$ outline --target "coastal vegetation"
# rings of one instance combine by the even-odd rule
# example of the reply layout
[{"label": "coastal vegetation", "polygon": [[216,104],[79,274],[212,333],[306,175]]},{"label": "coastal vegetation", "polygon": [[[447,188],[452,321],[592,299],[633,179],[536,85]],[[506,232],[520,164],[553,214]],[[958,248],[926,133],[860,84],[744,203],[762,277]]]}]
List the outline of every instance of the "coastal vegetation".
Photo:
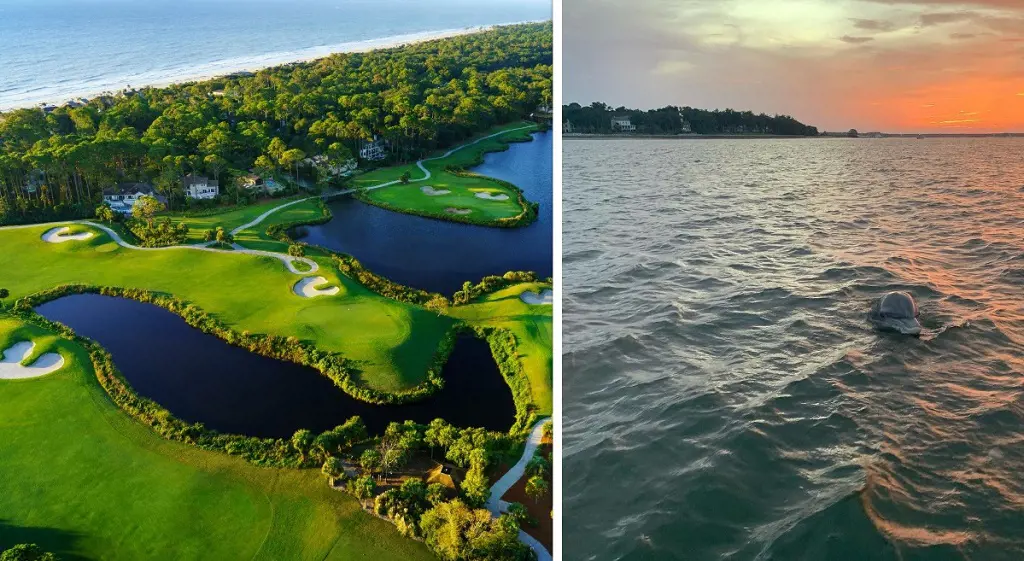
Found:
[{"label": "coastal vegetation", "polygon": [[668,106],[657,109],[644,110],[622,107],[614,108],[602,102],[595,102],[587,106],[573,103],[563,106],[563,122],[571,123],[571,132],[597,134],[617,133],[622,130],[612,123],[612,117],[625,117],[636,128],[635,132],[643,134],[672,135],[689,133],[698,134],[765,134],[795,136],[815,136],[819,135],[817,127],[806,125],[787,115],[777,115],[755,114],[749,111],[721,110],[706,110],[687,107]]},{"label": "coastal vegetation", "polygon": [[181,182],[187,173],[209,174],[225,186],[220,198],[235,202],[239,197],[237,179],[251,171],[278,177],[290,176],[324,184],[323,169],[334,169],[355,158],[368,143],[384,146],[383,159],[367,161],[369,166],[390,165],[413,161],[441,147],[452,146],[503,123],[517,122],[551,101],[552,26],[550,22],[499,27],[489,31],[368,52],[338,54],[312,62],[284,65],[257,72],[159,88],[149,88],[94,98],[81,107],[63,107],[47,112],[29,108],[0,114],[0,225],[92,217],[103,189],[123,181],[150,182],[175,211],[198,204],[185,197]]}]

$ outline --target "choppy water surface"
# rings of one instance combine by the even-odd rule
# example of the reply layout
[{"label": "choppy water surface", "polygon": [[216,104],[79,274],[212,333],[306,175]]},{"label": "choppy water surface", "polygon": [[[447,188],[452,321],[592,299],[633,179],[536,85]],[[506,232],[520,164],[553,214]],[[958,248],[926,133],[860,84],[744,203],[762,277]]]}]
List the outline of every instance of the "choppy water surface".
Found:
[{"label": "choppy water surface", "polygon": [[[849,559],[1022,559],[1024,549],[1024,141],[1012,139],[703,141],[566,141],[564,153],[564,391],[565,433],[564,542],[570,559]],[[917,298],[927,332],[919,339],[872,331],[865,317],[871,302],[889,290],[907,290]]]}]

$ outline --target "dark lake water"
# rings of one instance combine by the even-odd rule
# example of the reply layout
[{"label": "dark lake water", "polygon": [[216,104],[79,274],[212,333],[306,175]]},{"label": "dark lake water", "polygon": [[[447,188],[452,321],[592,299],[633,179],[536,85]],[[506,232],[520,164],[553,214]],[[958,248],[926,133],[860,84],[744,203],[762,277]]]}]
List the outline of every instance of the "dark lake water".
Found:
[{"label": "dark lake water", "polygon": [[[568,560],[1024,560],[1024,159],[1024,139],[801,140],[646,140],[566,141],[564,148],[564,449],[564,541]],[[876,332],[866,320],[871,303],[890,290],[907,290],[917,298],[926,332],[919,338]]]},{"label": "dark lake water", "polygon": [[330,202],[333,219],[325,224],[307,228],[303,241],[353,255],[371,270],[402,284],[450,295],[461,288],[464,281],[478,282],[484,276],[504,273],[511,270],[536,271],[542,278],[551,276],[553,268],[553,240],[552,199],[553,155],[552,133],[535,133],[533,142],[513,143],[506,152],[486,154],[484,164],[472,169],[477,173],[509,181],[522,189],[529,200],[541,203],[538,219],[528,227],[509,229],[484,227],[453,223],[388,211],[346,197]]},{"label": "dark lake water", "polygon": [[468,335],[461,335],[443,372],[446,383],[442,391],[422,401],[409,405],[377,406],[354,399],[312,368],[260,356],[191,327],[175,314],[154,305],[121,298],[90,294],[67,296],[38,306],[37,313],[66,325],[82,336],[95,340],[110,352],[118,368],[138,393],[157,402],[185,421],[202,423],[221,432],[266,437],[288,437],[301,428],[319,432],[337,426],[355,414],[362,417],[370,433],[382,432],[389,422],[411,420],[426,424],[438,416],[457,426],[507,431],[514,421],[515,409],[511,394],[492,357],[487,342]]}]

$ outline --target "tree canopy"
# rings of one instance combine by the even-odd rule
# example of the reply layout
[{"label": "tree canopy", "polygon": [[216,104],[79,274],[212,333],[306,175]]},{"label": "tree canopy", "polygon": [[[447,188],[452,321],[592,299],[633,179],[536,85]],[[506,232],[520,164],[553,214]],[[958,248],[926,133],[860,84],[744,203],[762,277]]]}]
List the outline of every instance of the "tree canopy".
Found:
[{"label": "tree canopy", "polygon": [[49,112],[24,108],[0,114],[0,224],[92,216],[104,189],[123,181],[149,181],[172,206],[183,197],[180,180],[188,173],[207,174],[218,179],[235,178],[251,170],[317,178],[319,169],[307,170],[307,158],[320,162],[316,166],[339,166],[376,138],[386,146],[386,164],[412,160],[437,147],[452,145],[491,126],[523,118],[552,101],[552,23],[501,26],[484,32],[361,53],[337,54],[311,62],[290,64],[247,73],[160,88],[151,87],[94,98],[81,108],[61,107]]},{"label": "tree canopy", "polygon": [[644,110],[622,107],[614,108],[598,101],[586,106],[574,103],[563,106],[563,118],[572,124],[573,132],[592,133],[613,133],[612,117],[629,117],[631,124],[636,126],[637,132],[648,134],[678,134],[683,133],[710,134],[764,134],[810,136],[818,136],[818,131],[816,127],[806,125],[787,115],[777,115],[755,114],[750,111],[737,111],[730,109],[712,111],[687,107],[668,106],[658,109]]}]

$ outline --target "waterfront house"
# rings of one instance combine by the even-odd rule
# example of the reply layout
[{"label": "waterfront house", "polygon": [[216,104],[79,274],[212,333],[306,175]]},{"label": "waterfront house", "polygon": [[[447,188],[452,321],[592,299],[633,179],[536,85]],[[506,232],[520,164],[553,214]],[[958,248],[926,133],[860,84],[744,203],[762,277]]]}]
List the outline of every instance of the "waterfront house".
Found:
[{"label": "waterfront house", "polygon": [[186,196],[193,199],[211,199],[219,196],[219,185],[218,181],[209,179],[205,177],[188,174],[183,181],[183,185]]},{"label": "waterfront house", "polygon": [[[312,167],[325,170],[332,176],[348,176],[355,172],[358,166],[357,159],[351,158],[343,162],[331,163],[326,155],[316,155],[304,160],[303,163]],[[381,155],[383,158],[383,151]]]},{"label": "waterfront house", "polygon": [[103,201],[113,210],[123,215],[130,215],[135,202],[142,196],[151,196],[166,204],[166,200],[164,197],[157,195],[152,186],[146,183],[134,182],[128,182],[124,183],[120,183],[115,186],[103,189]]},{"label": "waterfront house", "polygon": [[636,126],[631,123],[630,117],[627,115],[625,116],[613,116],[611,119],[611,127],[613,131],[624,132],[636,132]]},{"label": "waterfront house", "polygon": [[562,132],[565,134],[569,134],[573,133],[574,129],[573,125],[570,121],[566,120],[563,124]]},{"label": "waterfront house", "polygon": [[379,138],[375,134],[373,141],[369,142],[364,142],[359,151],[359,155],[361,159],[372,161],[377,161],[385,159],[386,155],[385,148],[385,144],[384,140]]}]

